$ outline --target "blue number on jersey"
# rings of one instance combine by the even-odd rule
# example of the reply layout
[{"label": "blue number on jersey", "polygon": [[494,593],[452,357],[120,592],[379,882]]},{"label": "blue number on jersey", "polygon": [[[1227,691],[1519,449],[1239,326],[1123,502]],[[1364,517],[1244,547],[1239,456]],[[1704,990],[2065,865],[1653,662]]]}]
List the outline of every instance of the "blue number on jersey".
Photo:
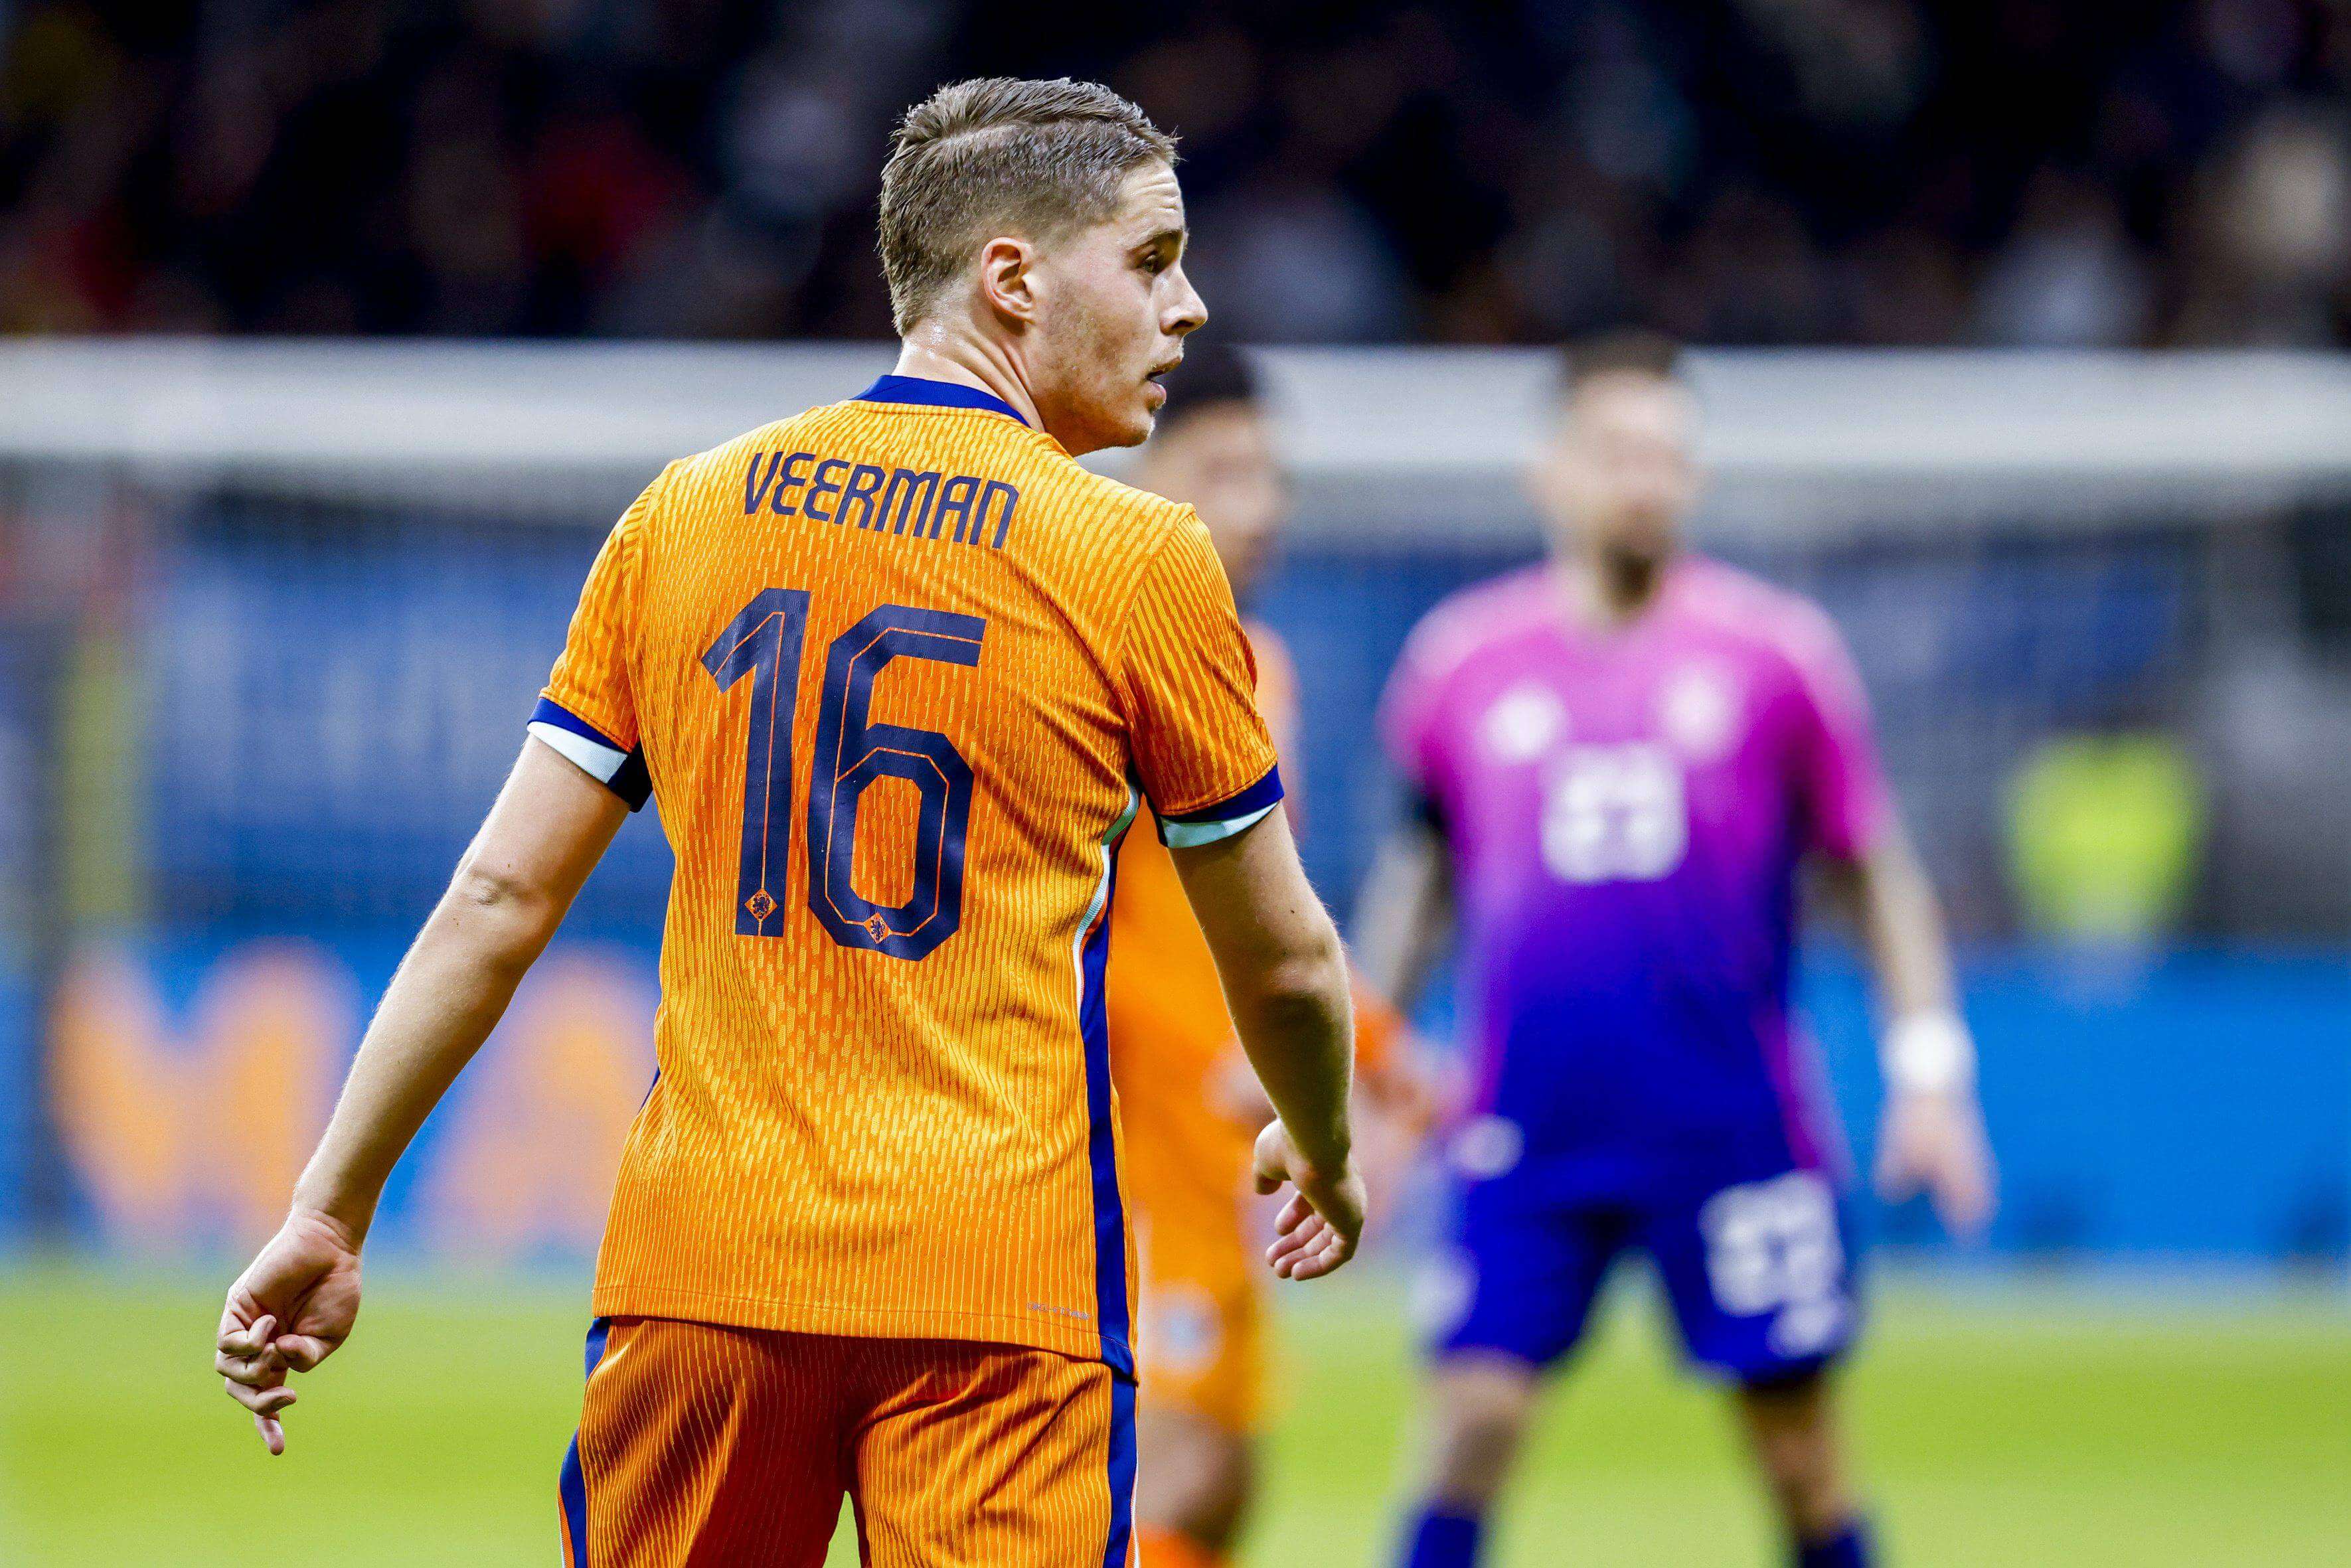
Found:
[{"label": "blue number on jersey", "polygon": [[790,838],[791,745],[798,694],[798,676],[810,603],[807,591],[768,589],[757,595],[704,654],[702,664],[725,691],[747,673],[752,678],[735,928],[737,936],[781,936],[781,902],[777,891],[783,883]]},{"label": "blue number on jersey", "polygon": [[[977,617],[884,604],[834,641],[828,653],[809,804],[810,872],[808,905],[836,941],[915,960],[926,956],[955,932],[960,920],[964,849],[971,804],[972,773],[967,762],[945,735],[867,719],[874,677],[893,659],[905,656],[969,666],[977,664],[987,622]],[[920,794],[911,894],[905,903],[888,908],[862,898],[851,884],[859,804],[865,789],[884,777],[912,782]]]},{"label": "blue number on jersey", "polygon": [[[971,803],[972,769],[947,737],[935,732],[872,722],[868,717],[874,677],[901,655],[968,666],[977,664],[986,622],[977,617],[885,604],[833,641],[828,651],[808,812],[810,852],[808,906],[835,942],[914,961],[926,956],[955,933],[961,918],[964,851]],[[702,664],[724,691],[748,674],[752,677],[735,927],[739,936],[780,936],[783,909],[778,894],[788,862],[791,820],[791,743],[810,596],[806,591],[769,589],[754,597],[703,656]],[[859,804],[866,788],[890,776],[913,783],[920,796],[910,897],[895,907],[878,905],[860,896],[852,885]]]}]

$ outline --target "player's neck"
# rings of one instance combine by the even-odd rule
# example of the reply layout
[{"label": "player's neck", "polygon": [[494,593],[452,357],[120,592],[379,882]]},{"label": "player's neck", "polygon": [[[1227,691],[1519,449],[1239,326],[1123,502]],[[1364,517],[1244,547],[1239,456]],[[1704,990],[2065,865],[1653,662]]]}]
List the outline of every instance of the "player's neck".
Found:
[{"label": "player's neck", "polygon": [[1043,427],[1035,402],[1010,356],[1001,346],[946,321],[928,320],[919,323],[904,340],[893,373],[973,387],[997,397],[1014,408],[1033,430]]},{"label": "player's neck", "polygon": [[1625,629],[1644,615],[1656,601],[1671,566],[1670,558],[1651,559],[1593,551],[1581,555],[1568,577],[1572,607],[1580,619],[1598,631],[1612,632]]}]

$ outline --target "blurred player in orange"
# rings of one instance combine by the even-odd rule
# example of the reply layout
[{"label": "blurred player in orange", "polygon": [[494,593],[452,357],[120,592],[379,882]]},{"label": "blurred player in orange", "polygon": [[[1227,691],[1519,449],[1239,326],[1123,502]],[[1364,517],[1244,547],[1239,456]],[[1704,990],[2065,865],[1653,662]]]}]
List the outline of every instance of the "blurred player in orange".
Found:
[{"label": "blurred player in orange", "polygon": [[[1251,1140],[1267,1115],[1236,1042],[1208,946],[1186,901],[1167,843],[1182,844],[1186,829],[1129,836],[1120,858],[1108,995],[1113,1072],[1123,1096],[1126,1158],[1134,1197],[1142,1286],[1137,1354],[1144,1375],[1139,1424],[1143,1467],[1136,1504],[1141,1568],[1208,1568],[1228,1561],[1252,1495],[1255,1444],[1264,1396],[1266,1307],[1246,1223]],[[1197,510],[1237,593],[1246,597],[1272,550],[1288,498],[1251,371],[1239,355],[1211,346],[1192,349],[1133,476],[1137,486]],[[1299,698],[1293,661],[1272,629],[1251,620],[1243,626],[1258,662],[1257,700],[1282,756],[1294,761]],[[1399,1031],[1393,1013],[1358,987],[1355,995],[1359,1067],[1366,1088],[1398,1092],[1389,1046]],[[1297,810],[1295,768],[1285,807]]]},{"label": "blurred player in orange", "polygon": [[1091,83],[993,80],[952,85],[909,111],[883,178],[880,246],[904,344],[896,370],[862,392],[671,465],[626,512],[599,555],[513,774],[383,998],[285,1225],[228,1293],[215,1364],[277,1453],[293,1373],[317,1365],[353,1328],[363,1239],[392,1165],[501,1012],[627,813],[653,796],[675,852],[656,1029],[659,1076],[629,1135],[597,1274],[583,1419],[560,1485],[569,1564],[820,1563],[846,1494],[870,1564],[1017,1568],[1128,1563],[1134,1468],[1132,1260],[1103,1009],[1112,890],[1120,841],[1146,800],[1163,829],[1251,1061],[1278,1115],[1255,1145],[1259,1190],[1295,1185],[1266,1257],[1279,1277],[1316,1278],[1352,1256],[1363,1218],[1347,1109],[1353,1030],[1341,947],[1297,861],[1249,650],[1207,533],[1191,509],[1091,475],[1071,455],[1143,441],[1203,306],[1182,271],[1186,223],[1171,142],[1130,103]]}]

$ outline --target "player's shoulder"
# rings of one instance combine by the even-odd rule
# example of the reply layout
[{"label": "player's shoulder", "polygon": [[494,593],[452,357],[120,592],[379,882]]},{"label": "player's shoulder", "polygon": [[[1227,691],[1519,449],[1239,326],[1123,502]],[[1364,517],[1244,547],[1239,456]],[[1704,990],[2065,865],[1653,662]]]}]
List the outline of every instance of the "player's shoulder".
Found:
[{"label": "player's shoulder", "polygon": [[1809,652],[1836,643],[1834,622],[1817,603],[1799,592],[1710,557],[1690,557],[1676,567],[1676,601],[1682,615],[1737,641],[1789,654]]},{"label": "player's shoulder", "polygon": [[1676,569],[1676,599],[1682,615],[1764,662],[1784,665],[1802,677],[1844,662],[1843,642],[1833,620],[1820,605],[1803,594],[1712,558],[1698,556],[1685,559]]},{"label": "player's shoulder", "polygon": [[1039,486],[1042,503],[1039,515],[1053,517],[1056,527],[1040,530],[1034,547],[1044,559],[1061,563],[1054,575],[1119,619],[1160,561],[1181,578],[1196,579],[1215,559],[1213,542],[1193,507],[1127,485],[1062,457],[1056,470],[1061,482]]},{"label": "player's shoulder", "polygon": [[1447,595],[1425,613],[1407,636],[1398,666],[1423,681],[1442,680],[1485,652],[1517,640],[1555,612],[1555,598],[1548,567],[1538,564],[1476,583]]}]

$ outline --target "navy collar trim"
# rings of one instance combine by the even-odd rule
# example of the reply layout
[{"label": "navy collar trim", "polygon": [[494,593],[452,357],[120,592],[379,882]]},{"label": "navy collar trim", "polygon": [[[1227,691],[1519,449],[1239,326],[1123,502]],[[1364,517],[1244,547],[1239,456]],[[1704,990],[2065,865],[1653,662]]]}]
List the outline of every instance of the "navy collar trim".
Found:
[{"label": "navy collar trim", "polygon": [[1026,425],[1027,422],[1012,405],[989,392],[975,387],[927,378],[884,373],[854,400],[970,409],[1002,413]]}]

